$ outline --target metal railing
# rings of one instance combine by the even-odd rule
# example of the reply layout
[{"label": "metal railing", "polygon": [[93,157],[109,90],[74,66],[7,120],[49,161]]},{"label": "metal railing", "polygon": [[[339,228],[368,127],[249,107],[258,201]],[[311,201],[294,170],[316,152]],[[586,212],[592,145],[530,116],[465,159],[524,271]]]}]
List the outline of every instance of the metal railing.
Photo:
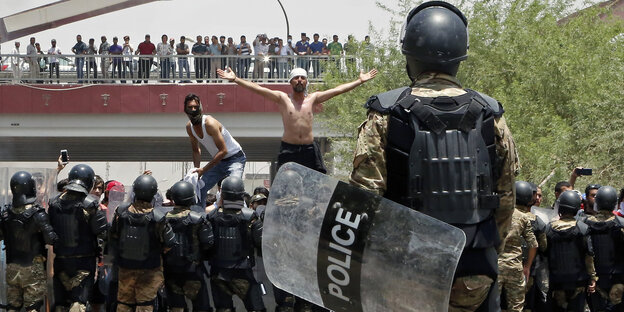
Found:
[{"label": "metal railing", "polygon": [[310,82],[320,82],[326,66],[337,66],[342,71],[346,71],[350,64],[360,64],[356,57],[323,55],[289,56],[270,55],[259,58],[252,55],[224,55],[220,56],[194,55],[149,56],[141,55],[56,55],[40,54],[33,56],[22,54],[0,54],[0,83],[26,83],[30,84],[41,83],[81,84],[106,83],[224,83],[216,74],[217,67],[223,69],[227,66],[233,69],[239,77],[263,83],[287,83],[290,70],[295,67],[308,69]]}]

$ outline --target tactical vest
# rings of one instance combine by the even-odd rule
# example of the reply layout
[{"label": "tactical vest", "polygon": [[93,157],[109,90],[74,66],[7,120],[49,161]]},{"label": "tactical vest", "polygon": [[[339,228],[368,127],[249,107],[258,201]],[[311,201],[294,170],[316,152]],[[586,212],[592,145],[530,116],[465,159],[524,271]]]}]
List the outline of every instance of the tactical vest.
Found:
[{"label": "tactical vest", "polygon": [[549,225],[546,231],[551,285],[553,290],[570,289],[580,286],[584,286],[589,278],[586,268],[585,261],[585,256],[587,252],[587,248],[584,242],[584,232],[579,227],[577,222],[577,226],[564,230],[555,230]]},{"label": "tactical vest", "polygon": [[622,231],[622,227],[621,218],[617,217],[618,219],[602,222],[587,220],[585,222],[589,227],[589,231],[594,254],[594,263],[597,275],[601,276],[615,274],[624,274],[624,239]]},{"label": "tactical vest", "polygon": [[81,196],[74,199],[61,199],[62,194],[51,200],[48,211],[51,224],[58,236],[58,240],[54,247],[54,251],[57,256],[95,256],[97,249],[97,236],[93,233],[88,219],[85,215],[85,209],[93,205],[97,205],[97,201],[93,202],[92,198]]},{"label": "tactical vest", "polygon": [[401,88],[372,97],[365,106],[388,116],[387,143],[385,150],[387,175],[387,187],[384,197],[461,228],[467,235],[467,244],[456,272],[457,276],[483,274],[495,277],[497,273],[497,256],[493,249],[500,241],[493,214],[499,206],[499,196],[494,193],[501,161],[496,155],[495,132],[494,120],[503,114],[502,106],[495,99],[468,89],[465,94],[453,97],[443,96],[432,98],[411,95],[411,88]]},{"label": "tactical vest", "polygon": [[45,242],[40,227],[35,219],[35,214],[45,213],[45,211],[41,206],[35,205],[20,214],[14,213],[11,208],[7,207],[1,214],[2,228],[4,235],[6,250],[6,259],[7,263],[16,263],[24,266],[31,265],[35,256],[42,256],[47,257],[45,246]]},{"label": "tactical vest", "polygon": [[164,264],[167,269],[175,269],[175,271],[194,271],[193,265],[201,260],[201,256],[198,244],[199,244],[198,238],[196,236],[196,227],[200,225],[202,220],[201,215],[195,212],[191,212],[183,218],[167,217],[165,218],[171,227],[174,235],[175,244],[173,248],[166,253],[164,257]]},{"label": "tactical vest", "polygon": [[130,204],[126,203],[118,207],[119,221],[119,265],[124,268],[131,269],[151,269],[161,266],[161,257],[162,247],[157,230],[157,221],[163,218],[155,209],[148,213],[132,213],[128,211]]},{"label": "tactical vest", "polygon": [[232,214],[232,210],[227,212],[221,211],[214,211],[209,216],[213,229],[215,240],[214,252],[211,261],[211,265],[222,268],[250,268],[255,265],[254,254],[254,248],[250,231],[250,225],[253,215],[253,210],[247,208],[243,208],[241,203],[241,209]]}]

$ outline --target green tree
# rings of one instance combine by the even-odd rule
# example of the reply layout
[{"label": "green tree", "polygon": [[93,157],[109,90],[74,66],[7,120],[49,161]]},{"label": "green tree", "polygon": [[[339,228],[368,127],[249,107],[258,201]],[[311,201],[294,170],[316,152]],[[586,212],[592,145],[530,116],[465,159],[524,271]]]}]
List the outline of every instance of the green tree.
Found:
[{"label": "green tree", "polygon": [[[624,129],[620,125],[624,119],[622,63],[624,55],[622,32],[624,22],[610,14],[610,7],[615,1],[585,9],[571,15],[574,1],[564,0],[539,1],[535,0],[488,0],[456,3],[468,17],[470,37],[469,57],[461,66],[458,75],[465,87],[481,91],[499,100],[506,110],[505,117],[515,139],[521,160],[520,179],[539,183],[552,172],[555,172],[543,187],[547,200],[553,202],[552,190],[556,181],[567,180],[575,165],[594,169],[594,177],[578,179],[576,188],[582,190],[588,182],[624,187],[620,166],[624,161]],[[365,119],[366,111],[362,107],[368,96],[410,84],[404,69],[405,63],[398,44],[399,27],[408,11],[417,4],[412,1],[398,0],[395,9],[378,3],[379,8],[391,12],[396,16],[386,31],[371,29],[376,45],[374,52],[359,50],[358,55],[362,60],[358,67],[365,69],[376,67],[382,72],[375,80],[349,93],[326,102],[320,118],[337,147],[329,156],[328,162],[338,169],[341,178],[346,178],[350,169],[358,125]],[[341,71],[329,65],[322,88],[331,87],[353,77],[355,70]]]}]

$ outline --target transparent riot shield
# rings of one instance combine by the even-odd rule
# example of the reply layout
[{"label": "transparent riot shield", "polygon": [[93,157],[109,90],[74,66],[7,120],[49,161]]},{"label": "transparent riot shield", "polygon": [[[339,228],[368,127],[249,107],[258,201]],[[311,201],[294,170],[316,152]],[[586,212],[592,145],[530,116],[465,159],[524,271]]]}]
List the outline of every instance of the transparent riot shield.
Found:
[{"label": "transparent riot shield", "polygon": [[117,208],[125,201],[126,201],[126,197],[125,188],[121,186],[116,186],[109,190],[107,211],[106,211],[108,223],[112,223],[112,220]]},{"label": "transparent riot shield", "polygon": [[272,185],[264,220],[262,247],[265,269],[269,280],[279,288],[319,305],[335,311],[447,311],[453,276],[465,242],[465,233],[455,227],[373,194],[294,163],[287,163],[280,168]]},{"label": "transparent riot shield", "polygon": [[555,209],[549,208],[544,208],[535,206],[531,206],[531,213],[535,214],[538,217],[546,224],[559,219],[558,211],[558,207],[553,208]]},{"label": "transparent riot shield", "polygon": [[[4,167],[0,169],[0,208],[5,209],[5,205],[11,204],[12,200],[12,195],[10,189],[10,180],[14,173],[21,171],[25,171],[31,173],[36,182],[37,192],[37,199],[36,203],[41,205],[47,210],[49,199],[53,198],[58,193],[56,190],[56,177],[57,173],[55,169],[37,168],[25,168]],[[2,241],[0,253],[0,305],[7,305],[6,294],[6,257],[4,243]],[[51,299],[51,286],[48,284],[48,295]]]}]

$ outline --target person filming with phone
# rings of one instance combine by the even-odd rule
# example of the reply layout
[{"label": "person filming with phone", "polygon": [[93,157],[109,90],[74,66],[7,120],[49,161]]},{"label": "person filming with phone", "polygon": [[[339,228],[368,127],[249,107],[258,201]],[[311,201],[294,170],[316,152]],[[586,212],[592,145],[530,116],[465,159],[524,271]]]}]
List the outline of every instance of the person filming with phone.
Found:
[{"label": "person filming with phone", "polygon": [[[594,206],[595,206],[595,197],[601,185],[594,183],[589,183],[585,188],[583,195],[583,201],[582,205],[585,214],[590,215],[594,215],[597,211]],[[571,188],[575,190],[575,184],[578,177],[585,176],[591,176],[593,172],[592,168],[576,167],[572,172],[569,181]]]}]

